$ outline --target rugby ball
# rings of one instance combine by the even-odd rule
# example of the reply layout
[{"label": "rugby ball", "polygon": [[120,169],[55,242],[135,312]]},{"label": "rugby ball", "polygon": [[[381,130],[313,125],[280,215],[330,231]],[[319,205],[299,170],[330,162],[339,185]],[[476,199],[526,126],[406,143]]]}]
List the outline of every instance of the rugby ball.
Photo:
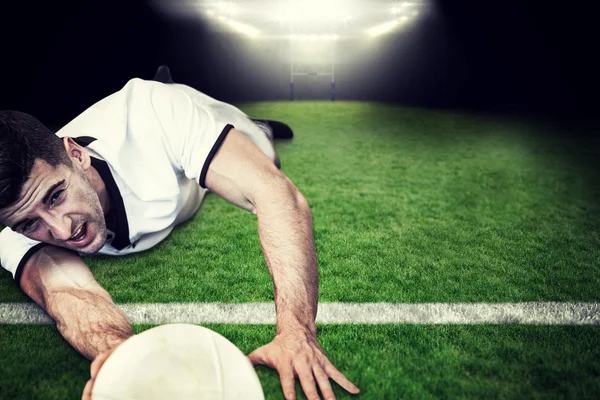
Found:
[{"label": "rugby ball", "polygon": [[200,326],[188,324],[167,324],[147,330],[130,338],[117,347],[100,368],[92,390],[92,400],[233,400],[264,400],[264,396],[258,376],[248,358],[230,341],[216,332]]}]

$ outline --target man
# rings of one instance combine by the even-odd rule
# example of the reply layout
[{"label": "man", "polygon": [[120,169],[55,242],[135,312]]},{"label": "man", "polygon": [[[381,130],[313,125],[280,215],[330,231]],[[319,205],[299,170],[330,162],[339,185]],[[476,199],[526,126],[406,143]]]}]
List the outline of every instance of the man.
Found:
[{"label": "man", "polygon": [[329,377],[354,394],[360,391],[333,366],[316,340],[318,277],[310,211],[304,197],[280,170],[270,135],[291,137],[292,132],[285,124],[273,122],[274,132],[264,122],[251,120],[237,108],[209,97],[185,85],[172,83],[168,69],[160,68],[153,82],[133,78],[118,92],[96,103],[55,134],[29,115],[12,111],[0,112],[0,223],[8,226],[0,234],[0,263],[11,272],[21,288],[55,320],[58,330],[72,346],[92,361],[91,378],[84,390],[84,398],[89,398],[94,379],[103,362],[118,345],[134,334],[122,311],[114,304],[111,297],[95,280],[80,256],[97,253],[118,256],[142,251],[152,247],[167,237],[174,227],[193,216],[207,190],[257,215],[259,236],[267,264],[273,278],[277,319],[276,335],[272,342],[255,350],[248,356],[253,365],[264,364],[278,370],[285,399],[295,399],[294,381],[297,376],[308,399],[318,399],[317,385],[326,399],[335,399]]}]

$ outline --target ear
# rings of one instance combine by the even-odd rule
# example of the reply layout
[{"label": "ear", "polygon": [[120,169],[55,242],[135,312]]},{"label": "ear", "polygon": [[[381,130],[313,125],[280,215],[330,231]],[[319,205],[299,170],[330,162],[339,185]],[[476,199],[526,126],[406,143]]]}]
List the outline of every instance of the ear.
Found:
[{"label": "ear", "polygon": [[66,136],[63,139],[64,148],[68,155],[75,165],[80,167],[85,171],[90,167],[91,163],[91,159],[87,150],[83,147],[79,145],[70,137]]}]

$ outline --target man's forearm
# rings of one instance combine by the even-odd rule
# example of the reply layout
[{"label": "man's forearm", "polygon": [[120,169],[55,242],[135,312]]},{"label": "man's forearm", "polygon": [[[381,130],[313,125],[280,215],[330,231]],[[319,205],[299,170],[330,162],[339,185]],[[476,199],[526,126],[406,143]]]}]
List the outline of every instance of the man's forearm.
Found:
[{"label": "man's forearm", "polygon": [[281,185],[269,191],[269,198],[256,204],[256,213],[258,217],[258,230],[264,255],[273,279],[277,321],[277,334],[306,328],[311,334],[316,334],[315,318],[317,313],[318,293],[318,272],[313,233],[312,217],[306,200],[291,183],[287,185]]},{"label": "man's forearm", "polygon": [[123,312],[112,301],[109,295],[83,289],[66,289],[53,293],[47,300],[47,310],[51,317],[55,319],[59,332],[75,349],[92,361],[97,355],[114,347],[133,336],[133,331]]}]

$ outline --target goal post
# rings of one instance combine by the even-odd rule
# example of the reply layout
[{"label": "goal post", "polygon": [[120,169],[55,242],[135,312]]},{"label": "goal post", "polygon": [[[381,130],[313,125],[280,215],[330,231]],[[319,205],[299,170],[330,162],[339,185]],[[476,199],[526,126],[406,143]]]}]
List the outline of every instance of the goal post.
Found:
[{"label": "goal post", "polygon": [[[294,77],[301,76],[313,77],[326,76],[331,76],[330,87],[330,100],[334,102],[336,97],[335,74],[335,45],[337,38],[335,35],[300,35],[298,36],[290,35],[289,42],[290,40],[290,101],[295,100],[295,87],[296,83]],[[330,57],[329,63],[330,67],[329,70],[321,71],[299,71],[297,65],[294,61],[294,43],[297,42],[308,43],[322,45],[328,42],[331,46]]]}]

